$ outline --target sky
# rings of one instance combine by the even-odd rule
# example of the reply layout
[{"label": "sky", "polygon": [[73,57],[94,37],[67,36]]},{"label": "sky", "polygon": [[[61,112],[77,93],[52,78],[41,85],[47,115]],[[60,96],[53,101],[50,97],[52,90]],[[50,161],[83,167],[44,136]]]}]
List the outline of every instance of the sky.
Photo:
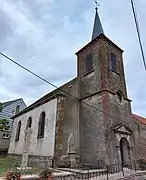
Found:
[{"label": "sky", "polygon": [[[0,13],[0,52],[4,53],[15,60],[39,75],[58,86],[59,86],[70,80],[76,76],[76,57],[75,53],[82,47],[90,41],[92,32],[95,13],[95,6],[93,0],[22,0],[1,0]],[[124,50],[124,63],[126,80],[129,99],[132,99],[132,108],[133,112],[146,117],[146,72],[144,69],[133,17],[130,1],[124,0],[120,1],[114,0],[99,0],[99,13],[105,34],[114,42]],[[52,90],[53,88],[44,82],[33,76],[27,72],[0,56],[0,81],[1,85],[0,92],[0,102],[11,100],[22,97],[26,103],[28,105]],[[146,55],[146,38],[145,34],[146,30],[146,25],[145,21],[146,13],[145,9],[146,5],[146,0],[135,0],[136,8],[138,16],[142,41],[145,53]]]}]

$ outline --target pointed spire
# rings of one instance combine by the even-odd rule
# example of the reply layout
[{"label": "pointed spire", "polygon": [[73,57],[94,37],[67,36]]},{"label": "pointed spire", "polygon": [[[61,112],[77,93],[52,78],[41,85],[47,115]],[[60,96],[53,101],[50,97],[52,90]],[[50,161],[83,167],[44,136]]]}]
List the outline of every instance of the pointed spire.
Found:
[{"label": "pointed spire", "polygon": [[96,11],[94,25],[92,36],[92,40],[99,36],[102,32],[103,35],[104,33],[100,19],[98,13],[98,9],[96,6],[96,9],[95,7]]}]

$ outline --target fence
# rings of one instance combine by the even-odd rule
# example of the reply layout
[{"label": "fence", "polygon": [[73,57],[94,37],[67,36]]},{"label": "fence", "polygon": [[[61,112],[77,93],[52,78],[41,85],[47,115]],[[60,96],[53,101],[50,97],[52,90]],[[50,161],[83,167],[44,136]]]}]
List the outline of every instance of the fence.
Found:
[{"label": "fence", "polygon": [[[119,163],[102,166],[86,164],[79,164],[78,166],[74,167],[66,168],[52,169],[53,175],[52,179],[57,180],[69,180],[90,179],[94,179],[105,180],[114,179],[120,177],[128,176],[134,174],[139,170],[146,170],[146,163],[142,162],[131,161],[133,162],[129,162],[122,164]],[[19,168],[21,163],[20,162],[20,161],[13,160],[11,159],[12,164],[7,166],[2,166],[2,164],[0,161],[0,174],[3,175],[9,170],[16,170],[21,172],[21,174],[28,174],[30,175],[35,174],[39,175],[39,174],[43,168],[44,169],[51,168],[47,166],[47,162],[46,161],[32,162],[30,167],[28,168]]]},{"label": "fence", "polygon": [[[68,171],[73,173],[67,176],[61,177],[61,175],[59,179],[59,177],[56,178],[61,180],[76,179],[92,179],[107,180],[112,179],[110,180],[121,178],[123,177],[135,175],[139,170],[146,170],[146,164],[142,163],[138,163],[135,161],[131,162],[128,162],[123,164],[119,163],[115,164],[111,164],[103,167],[104,168],[96,168],[96,165],[88,165],[82,164],[82,170],[79,170],[77,172],[76,168],[69,168],[65,170]],[[80,168],[81,169],[81,165]]]}]

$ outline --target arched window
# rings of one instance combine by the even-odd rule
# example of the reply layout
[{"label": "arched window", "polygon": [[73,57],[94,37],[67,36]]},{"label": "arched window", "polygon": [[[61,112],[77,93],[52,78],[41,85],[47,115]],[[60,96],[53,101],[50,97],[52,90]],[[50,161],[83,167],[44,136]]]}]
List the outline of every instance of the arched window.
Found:
[{"label": "arched window", "polygon": [[42,112],[40,116],[38,127],[38,138],[43,138],[44,137],[45,123],[45,112]]},{"label": "arched window", "polygon": [[31,128],[32,120],[32,118],[30,116],[27,121],[27,124],[26,129]]},{"label": "arched window", "polygon": [[116,73],[117,71],[117,62],[116,55],[113,53],[111,53],[110,62],[111,70],[115,71]]},{"label": "arched window", "polygon": [[17,126],[16,136],[15,140],[16,142],[19,141],[20,134],[21,128],[21,122],[20,120]]},{"label": "arched window", "polygon": [[15,114],[18,114],[20,111],[20,105],[18,105],[16,106],[16,110]]},{"label": "arched window", "polygon": [[86,73],[88,73],[92,71],[93,69],[93,63],[92,54],[88,54],[86,57]]}]

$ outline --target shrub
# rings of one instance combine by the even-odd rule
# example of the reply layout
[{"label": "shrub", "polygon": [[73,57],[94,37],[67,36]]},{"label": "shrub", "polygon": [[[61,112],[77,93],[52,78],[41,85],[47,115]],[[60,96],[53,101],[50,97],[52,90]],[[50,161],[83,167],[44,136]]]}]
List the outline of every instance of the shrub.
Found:
[{"label": "shrub", "polygon": [[41,180],[45,180],[51,177],[52,173],[52,170],[49,169],[45,169],[41,171],[40,174],[40,178]]},{"label": "shrub", "polygon": [[17,171],[13,170],[9,171],[6,173],[6,180],[20,180],[21,178],[21,173]]}]

